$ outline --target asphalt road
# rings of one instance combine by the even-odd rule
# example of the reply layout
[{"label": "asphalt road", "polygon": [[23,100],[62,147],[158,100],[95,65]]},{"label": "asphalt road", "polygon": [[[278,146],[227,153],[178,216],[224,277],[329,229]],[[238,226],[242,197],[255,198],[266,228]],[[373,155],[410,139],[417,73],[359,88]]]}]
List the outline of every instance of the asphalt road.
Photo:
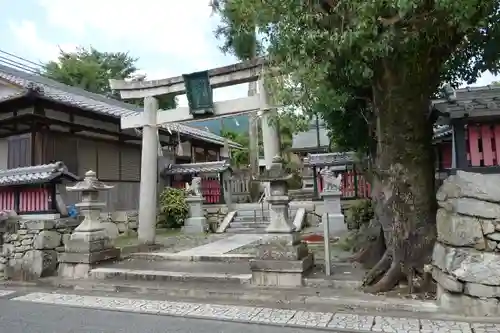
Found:
[{"label": "asphalt road", "polygon": [[280,327],[252,324],[243,324],[209,320],[203,320],[153,315],[77,308],[21,302],[4,299],[0,299],[0,333],[112,333],[116,332],[123,333],[154,333],[158,332],[179,333],[197,332],[208,333],[300,333],[317,333],[325,331],[284,327]]}]

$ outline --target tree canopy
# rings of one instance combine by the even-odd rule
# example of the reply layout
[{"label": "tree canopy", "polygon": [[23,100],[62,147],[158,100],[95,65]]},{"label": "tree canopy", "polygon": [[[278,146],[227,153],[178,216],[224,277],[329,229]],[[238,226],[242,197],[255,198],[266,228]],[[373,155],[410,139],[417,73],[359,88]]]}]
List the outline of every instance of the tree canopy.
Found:
[{"label": "tree canopy", "polygon": [[[125,52],[101,52],[92,47],[87,48],[79,47],[73,52],[66,52],[61,49],[58,59],[44,64],[42,74],[62,83],[73,86],[79,87],[91,92],[104,95],[111,98],[120,99],[119,94],[111,90],[109,83],[109,79],[124,79],[128,78],[138,70],[136,66],[138,59],[131,56]],[[167,96],[160,99],[160,108],[167,109],[173,108],[176,104],[175,97]],[[127,100],[127,102],[142,106],[143,100],[139,99],[137,100]]]},{"label": "tree canopy", "polygon": [[376,205],[376,219],[383,231],[386,251],[365,280],[366,285],[375,284],[369,291],[383,291],[393,288],[404,275],[410,283],[415,272],[422,272],[424,264],[429,262],[436,235],[435,224],[436,211],[432,141],[433,116],[430,112],[430,100],[445,82],[457,87],[462,81],[473,83],[483,71],[489,70],[495,74],[499,71],[500,4],[499,0],[375,0],[371,1],[355,0],[217,0],[218,8],[230,8],[235,31],[250,31],[258,27],[270,66],[280,75],[281,80],[269,80],[276,86],[274,92],[285,104],[300,107],[304,112],[321,114],[331,131],[332,138],[337,146],[370,152],[374,161],[373,199]]}]

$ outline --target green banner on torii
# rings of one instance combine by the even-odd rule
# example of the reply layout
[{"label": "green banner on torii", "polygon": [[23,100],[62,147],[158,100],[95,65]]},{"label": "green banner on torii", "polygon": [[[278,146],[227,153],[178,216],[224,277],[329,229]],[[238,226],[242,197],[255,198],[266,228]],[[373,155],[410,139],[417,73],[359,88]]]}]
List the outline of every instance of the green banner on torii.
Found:
[{"label": "green banner on torii", "polygon": [[202,71],[183,75],[188,103],[190,110],[191,115],[207,115],[214,114],[213,91],[210,84],[208,71]]}]

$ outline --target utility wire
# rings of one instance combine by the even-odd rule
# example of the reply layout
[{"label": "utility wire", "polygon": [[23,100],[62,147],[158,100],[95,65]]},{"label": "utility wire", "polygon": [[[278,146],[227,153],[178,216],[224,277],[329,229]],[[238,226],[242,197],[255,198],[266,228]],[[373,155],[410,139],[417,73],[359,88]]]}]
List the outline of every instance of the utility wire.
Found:
[{"label": "utility wire", "polygon": [[[1,49],[0,50],[0,65],[5,65],[15,69],[23,71],[28,73],[45,77],[50,78],[49,76],[45,75],[43,71],[46,67],[41,63],[38,63],[14,54]],[[238,128],[240,125],[236,118],[239,115],[252,113],[250,112],[244,112],[236,115],[229,115],[219,116],[219,119],[232,118]],[[249,121],[254,122],[259,120],[258,117],[249,117]],[[201,121],[199,120],[192,120],[190,122]]]}]

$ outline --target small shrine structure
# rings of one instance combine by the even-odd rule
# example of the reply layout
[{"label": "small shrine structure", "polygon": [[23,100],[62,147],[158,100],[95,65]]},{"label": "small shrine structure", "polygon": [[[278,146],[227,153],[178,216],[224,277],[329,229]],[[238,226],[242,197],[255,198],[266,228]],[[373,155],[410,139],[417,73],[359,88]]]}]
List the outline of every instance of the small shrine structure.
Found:
[{"label": "small shrine structure", "polygon": [[61,190],[61,185],[65,183],[78,181],[79,177],[68,171],[67,167],[61,162],[28,167],[23,167],[4,170],[0,170],[0,210],[11,210],[20,215],[27,214],[60,214],[65,215],[66,208],[59,194]]},{"label": "small shrine structure", "polygon": [[434,137],[437,157],[437,168],[440,173],[439,179],[444,179],[450,173],[454,173],[458,170],[480,173],[500,173],[500,86],[484,86],[482,87],[470,87],[456,90],[447,88],[443,99],[433,101],[432,110],[438,119]]},{"label": "small shrine structure", "polygon": [[312,168],[313,172],[314,190],[314,197],[319,199],[320,195],[319,194],[323,191],[324,183],[321,173],[323,169],[327,168],[336,175],[341,174],[342,178],[341,187],[342,199],[353,199],[370,197],[370,184],[365,180],[363,176],[356,171],[354,163],[355,161],[353,152],[347,152],[343,153],[331,153],[309,154],[303,165]]},{"label": "small shrine structure", "polygon": [[166,184],[176,188],[185,188],[185,183],[191,183],[194,177],[201,177],[201,194],[204,199],[204,203],[209,204],[216,204],[227,203],[229,194],[229,187],[225,188],[224,184],[230,180],[232,170],[229,161],[215,161],[213,162],[190,163],[182,164],[170,164],[165,166],[161,174],[165,179]]}]

